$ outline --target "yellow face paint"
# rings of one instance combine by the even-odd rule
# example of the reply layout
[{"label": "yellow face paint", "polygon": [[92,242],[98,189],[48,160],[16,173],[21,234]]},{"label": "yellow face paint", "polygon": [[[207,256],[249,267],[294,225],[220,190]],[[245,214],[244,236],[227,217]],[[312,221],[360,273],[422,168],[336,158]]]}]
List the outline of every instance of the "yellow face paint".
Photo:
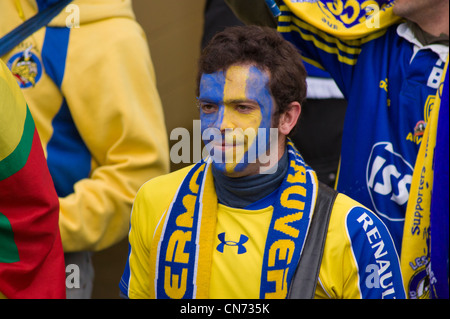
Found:
[{"label": "yellow face paint", "polygon": [[[200,93],[199,100],[201,108],[202,134],[212,129],[220,131],[213,140],[203,134],[203,138],[216,155],[220,152],[220,156],[213,157],[215,166],[225,173],[230,173],[240,171],[256,160],[255,156],[249,156],[249,149],[255,152],[257,145],[258,130],[270,128],[273,102],[268,86],[269,77],[266,73],[253,66],[233,65],[224,72],[218,72],[211,74],[203,74],[200,85]],[[218,162],[220,157],[223,162]],[[220,139],[216,137],[220,134]]]}]

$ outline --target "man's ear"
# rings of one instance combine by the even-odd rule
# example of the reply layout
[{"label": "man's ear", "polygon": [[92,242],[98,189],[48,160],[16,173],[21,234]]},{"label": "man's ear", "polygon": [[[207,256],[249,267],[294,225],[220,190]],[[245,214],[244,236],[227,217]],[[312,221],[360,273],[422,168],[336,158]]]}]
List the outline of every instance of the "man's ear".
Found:
[{"label": "man's ear", "polygon": [[278,128],[280,133],[287,136],[291,131],[295,125],[296,125],[298,120],[301,113],[301,106],[299,102],[291,102],[288,106],[287,110],[282,114],[281,113],[279,119]]}]

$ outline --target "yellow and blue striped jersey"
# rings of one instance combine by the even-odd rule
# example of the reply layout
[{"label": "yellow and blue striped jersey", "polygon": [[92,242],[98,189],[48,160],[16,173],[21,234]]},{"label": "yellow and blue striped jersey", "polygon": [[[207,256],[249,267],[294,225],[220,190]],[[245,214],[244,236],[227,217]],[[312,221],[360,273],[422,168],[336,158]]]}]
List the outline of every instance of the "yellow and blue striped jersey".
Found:
[{"label": "yellow and blue striped jersey", "polygon": [[[448,46],[439,44],[423,45],[417,40],[406,22],[399,24],[398,17],[395,24],[389,27],[373,27],[373,31],[360,38],[342,38],[323,31],[316,26],[321,23],[326,24],[326,16],[332,16],[339,5],[342,10],[342,1],[336,1],[334,10],[331,2],[327,4],[329,8],[323,7],[323,17],[317,16],[318,24],[312,25],[299,17],[284,4],[281,8],[282,14],[279,19],[278,30],[283,36],[300,50],[305,60],[328,71],[348,101],[342,141],[341,156],[336,187],[337,190],[351,197],[377,214],[387,226],[394,239],[397,250],[400,254],[405,214],[415,161],[422,139],[423,131],[434,102],[448,52]],[[349,0],[346,7],[351,5]]]}]

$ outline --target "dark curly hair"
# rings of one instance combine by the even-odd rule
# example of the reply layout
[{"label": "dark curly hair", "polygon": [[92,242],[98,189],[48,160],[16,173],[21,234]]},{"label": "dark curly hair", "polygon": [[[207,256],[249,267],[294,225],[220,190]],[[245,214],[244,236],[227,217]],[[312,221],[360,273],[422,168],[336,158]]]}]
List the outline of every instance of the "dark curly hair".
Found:
[{"label": "dark curly hair", "polygon": [[197,96],[199,96],[199,87],[202,74],[210,74],[219,71],[224,71],[233,65],[242,64],[252,64],[264,71],[269,71],[270,76],[269,85],[270,91],[275,100],[277,107],[274,116],[274,121],[278,121],[279,115],[285,112],[289,104],[295,101],[302,103],[306,96],[306,72],[299,52],[292,44],[287,41],[274,29],[267,27],[249,25],[245,26],[230,27],[215,35],[203,51],[199,59],[197,79]]}]

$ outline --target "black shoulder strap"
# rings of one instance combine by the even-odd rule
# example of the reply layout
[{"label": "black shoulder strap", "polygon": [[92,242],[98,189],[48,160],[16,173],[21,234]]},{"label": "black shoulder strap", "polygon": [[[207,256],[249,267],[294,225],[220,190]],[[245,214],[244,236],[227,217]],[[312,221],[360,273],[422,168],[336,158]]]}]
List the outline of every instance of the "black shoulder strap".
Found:
[{"label": "black shoulder strap", "polygon": [[17,27],[1,38],[0,39],[0,57],[7,53],[36,31],[41,28],[45,25],[49,23],[58,13],[73,0],[61,0],[56,2],[56,3],[41,11],[34,16]]},{"label": "black shoulder strap", "polygon": [[319,187],[317,199],[308,235],[304,246],[301,259],[291,282],[290,290],[288,296],[289,299],[310,299],[314,298],[326,238],[329,223],[329,219],[335,199],[338,193],[334,190],[323,183],[319,183]]}]

